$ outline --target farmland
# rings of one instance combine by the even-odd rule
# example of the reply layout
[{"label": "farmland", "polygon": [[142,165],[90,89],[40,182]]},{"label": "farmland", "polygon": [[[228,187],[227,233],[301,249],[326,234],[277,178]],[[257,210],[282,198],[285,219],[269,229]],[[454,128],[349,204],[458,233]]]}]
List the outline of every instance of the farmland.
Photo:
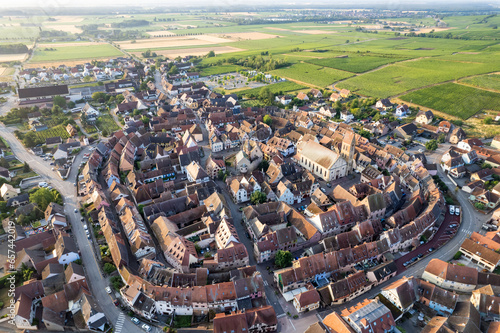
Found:
[{"label": "farmland", "polygon": [[[297,83],[289,81],[283,81],[285,82],[280,82],[273,84],[268,85],[265,87],[268,87],[270,91],[274,94],[286,93],[288,92],[295,91],[306,88],[308,87],[306,87]],[[248,89],[237,92],[239,96],[245,95],[249,96],[250,95],[258,95],[258,94],[263,87],[257,87],[259,88]]]},{"label": "farmland", "polygon": [[44,142],[47,138],[60,136],[62,139],[66,139],[70,137],[64,126],[60,125],[42,131],[36,132],[38,138]]},{"label": "farmland", "polygon": [[377,67],[391,63],[407,59],[403,57],[387,55],[377,56],[366,54],[359,55],[355,54],[350,54],[343,58],[339,57],[322,59],[315,59],[307,60],[306,62],[317,65],[329,67],[351,72],[360,73],[377,68]]},{"label": "farmland", "polygon": [[420,59],[391,65],[384,68],[349,79],[338,84],[337,87],[349,89],[363,95],[383,98],[400,94],[412,89],[447,81],[459,79],[463,77],[490,72],[498,68],[500,69],[500,64],[491,63],[469,62],[468,63],[431,59]]},{"label": "farmland", "polygon": [[476,77],[465,79],[460,81],[460,82],[465,84],[470,85],[481,88],[495,90],[500,92],[500,75],[498,74],[490,74],[488,75],[476,76]]},{"label": "farmland", "polygon": [[74,45],[61,47],[63,46],[52,47],[55,51],[46,51],[45,49],[37,48],[31,61],[32,63],[52,61],[73,60],[78,59],[89,60],[107,57],[114,57],[123,55],[121,51],[108,44],[96,44],[92,45],[86,45],[78,46]]},{"label": "farmland", "polygon": [[233,72],[237,72],[244,69],[244,67],[236,65],[223,65],[219,66],[212,66],[204,68],[202,70],[200,74],[203,76],[207,76],[214,75],[223,74]]},{"label": "farmland", "polygon": [[304,63],[297,63],[287,68],[283,68],[271,71],[271,74],[281,76],[290,79],[298,81],[301,83],[307,84],[319,87],[325,87],[336,81],[347,78],[354,74],[347,72],[331,68],[318,66],[316,65]]},{"label": "farmland", "polygon": [[462,119],[466,119],[479,112],[485,110],[495,110],[500,111],[500,94],[453,83],[447,83],[440,85],[418,90],[400,97],[403,101],[411,102],[426,107],[432,108]]}]

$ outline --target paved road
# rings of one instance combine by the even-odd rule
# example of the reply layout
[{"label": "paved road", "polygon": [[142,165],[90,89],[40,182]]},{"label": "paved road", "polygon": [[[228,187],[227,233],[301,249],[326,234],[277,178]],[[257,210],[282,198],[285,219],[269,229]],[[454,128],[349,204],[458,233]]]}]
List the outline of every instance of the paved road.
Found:
[{"label": "paved road", "polygon": [[[15,129],[6,127],[0,122],[0,132],[2,137],[7,141],[17,158],[28,163],[32,169],[42,177],[39,181],[45,181],[59,191],[65,202],[65,212],[72,227],[72,233],[76,240],[81,253],[81,257],[92,294],[109,321],[115,325],[121,312],[118,308],[113,305],[111,297],[104,291],[105,287],[109,284],[106,278],[103,277],[93,250],[91,245],[85,234],[79,212],[75,213],[74,210],[79,208],[79,201],[76,195],[76,190],[73,184],[76,180],[78,170],[77,168],[83,158],[83,154],[89,151],[86,146],[76,158],[67,181],[63,181],[56,173],[52,171],[49,162],[28,152],[24,147],[17,139],[13,133]],[[137,332],[137,326],[132,323],[127,315],[120,331],[115,329],[115,333],[126,332]],[[9,111],[14,106],[12,97],[9,101],[0,107],[0,116]]]}]

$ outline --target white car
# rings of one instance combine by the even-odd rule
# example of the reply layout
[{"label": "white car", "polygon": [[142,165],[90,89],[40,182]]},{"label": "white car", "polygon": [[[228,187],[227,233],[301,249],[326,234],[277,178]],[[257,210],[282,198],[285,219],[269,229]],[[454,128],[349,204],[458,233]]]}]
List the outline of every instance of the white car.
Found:
[{"label": "white car", "polygon": [[152,330],[150,326],[146,324],[143,324],[141,327],[147,332],[151,332],[151,330]]},{"label": "white car", "polygon": [[111,288],[110,288],[108,285],[105,289],[108,294],[111,294],[112,292]]},{"label": "white car", "polygon": [[460,214],[460,207],[456,206],[455,209],[455,215],[459,216]]},{"label": "white car", "polygon": [[46,187],[49,185],[45,182],[41,182],[37,185],[40,187]]},{"label": "white car", "polygon": [[449,207],[449,211],[451,215],[454,215],[455,211],[455,207],[454,205],[450,205]]},{"label": "white car", "polygon": [[132,317],[131,320],[134,324],[139,325],[140,321],[135,317]]}]

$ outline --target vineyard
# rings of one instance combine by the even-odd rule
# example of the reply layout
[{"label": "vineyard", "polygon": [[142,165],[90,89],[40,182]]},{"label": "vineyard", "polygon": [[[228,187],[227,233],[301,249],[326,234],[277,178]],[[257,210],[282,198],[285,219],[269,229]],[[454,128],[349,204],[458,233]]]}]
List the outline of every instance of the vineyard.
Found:
[{"label": "vineyard", "polygon": [[35,132],[40,140],[43,140],[44,143],[47,138],[48,138],[60,136],[63,140],[69,138],[69,135],[65,128],[61,125],[59,125],[39,132]]}]

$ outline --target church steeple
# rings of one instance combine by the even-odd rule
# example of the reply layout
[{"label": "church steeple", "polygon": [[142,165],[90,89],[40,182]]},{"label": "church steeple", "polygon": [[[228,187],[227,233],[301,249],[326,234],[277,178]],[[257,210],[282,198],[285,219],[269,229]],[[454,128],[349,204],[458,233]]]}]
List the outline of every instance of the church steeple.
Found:
[{"label": "church steeple", "polygon": [[343,141],[342,142],[341,153],[341,157],[345,159],[347,163],[348,168],[347,166],[348,173],[352,173],[353,169],[353,164],[355,149],[355,135],[352,131],[347,131],[344,135]]}]

